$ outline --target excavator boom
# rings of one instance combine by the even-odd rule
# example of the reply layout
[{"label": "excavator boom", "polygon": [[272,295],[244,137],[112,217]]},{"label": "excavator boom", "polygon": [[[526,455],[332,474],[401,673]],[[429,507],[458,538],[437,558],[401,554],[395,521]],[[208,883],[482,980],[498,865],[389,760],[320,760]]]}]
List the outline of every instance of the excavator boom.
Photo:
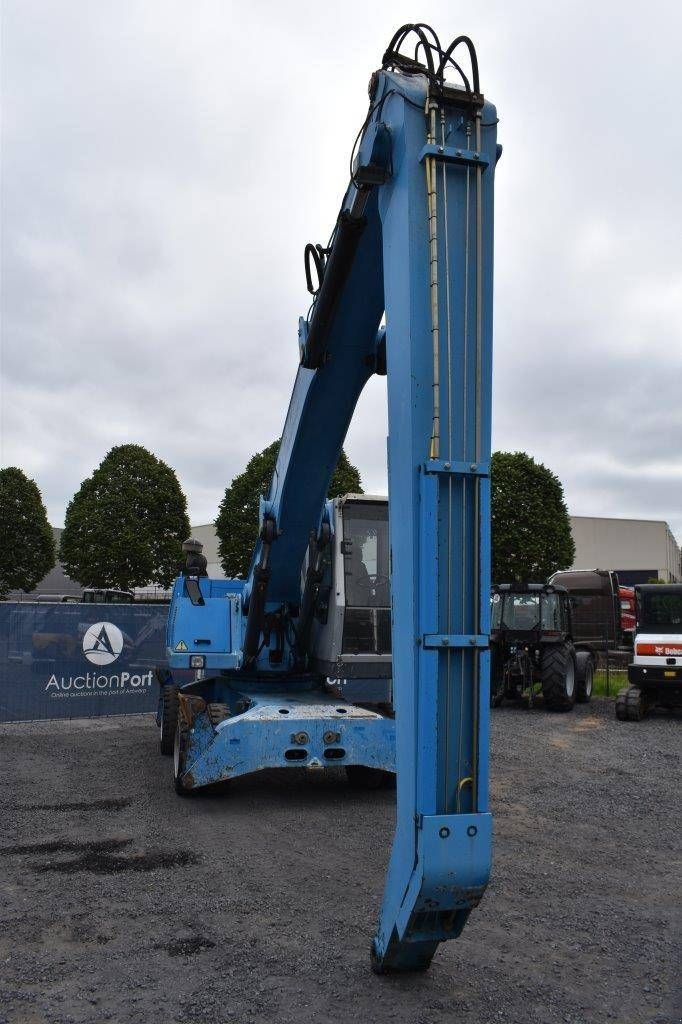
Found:
[{"label": "excavator boom", "polygon": [[[169,624],[168,645],[171,666],[199,665],[221,670],[181,690],[175,778],[185,789],[273,764],[345,764],[397,771],[397,825],[379,926],[371,950],[375,971],[423,969],[440,942],[457,936],[485,890],[490,870],[492,830],[488,801],[491,361],[492,355],[493,195],[497,158],[495,107],[481,93],[475,52],[468,37],[459,37],[446,49],[427,25],[405,25],[396,33],[371,81],[369,110],[354,153],[351,178],[329,245],[306,247],[306,271],[314,305],[299,326],[300,360],[270,491],[261,504],[261,527],[247,581],[178,580]],[[340,703],[328,696],[317,653],[329,603],[343,588],[327,587],[324,609],[319,602],[332,551],[345,558],[353,544],[338,526],[346,506],[324,501],[363,384],[376,372],[387,374],[390,577],[394,723],[392,715]],[[366,587],[375,597],[382,587],[379,546],[369,524],[367,538],[374,538],[374,573]],[[366,612],[376,631],[379,616],[368,597]]]}]

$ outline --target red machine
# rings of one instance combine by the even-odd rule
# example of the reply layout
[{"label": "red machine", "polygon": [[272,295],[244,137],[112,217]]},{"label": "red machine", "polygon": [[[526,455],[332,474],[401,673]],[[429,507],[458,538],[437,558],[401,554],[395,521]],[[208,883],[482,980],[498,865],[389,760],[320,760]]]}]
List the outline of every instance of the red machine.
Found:
[{"label": "red machine", "polygon": [[619,588],[619,593],[621,613],[621,626],[623,633],[624,642],[631,646],[634,635],[636,623],[636,617],[635,596],[634,587],[621,585]]}]

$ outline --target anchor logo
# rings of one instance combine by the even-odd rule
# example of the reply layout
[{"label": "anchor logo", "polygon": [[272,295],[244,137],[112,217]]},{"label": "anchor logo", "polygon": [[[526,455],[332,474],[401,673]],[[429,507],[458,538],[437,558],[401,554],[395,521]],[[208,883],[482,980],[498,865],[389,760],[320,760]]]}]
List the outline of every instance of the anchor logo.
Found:
[{"label": "anchor logo", "polygon": [[110,664],[118,658],[123,648],[123,636],[121,630],[115,625],[109,622],[98,622],[88,628],[83,638],[83,651],[86,657],[91,663],[102,666]]}]

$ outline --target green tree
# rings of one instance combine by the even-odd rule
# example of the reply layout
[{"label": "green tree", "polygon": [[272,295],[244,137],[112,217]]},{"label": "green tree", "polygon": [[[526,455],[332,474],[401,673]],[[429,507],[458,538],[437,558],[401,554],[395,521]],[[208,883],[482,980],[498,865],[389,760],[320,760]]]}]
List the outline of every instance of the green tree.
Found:
[{"label": "green tree", "polygon": [[[276,441],[251,458],[243,472],[235,477],[227,488],[215,524],[216,531],[219,541],[219,555],[223,570],[230,577],[247,574],[253,549],[258,535],[259,525],[258,516],[260,495],[267,495],[274,470],[280,443]],[[328,494],[330,498],[349,493],[362,493],[360,474],[342,451],[331,480]]]},{"label": "green tree", "polygon": [[569,517],[564,498],[562,484],[554,473],[525,453],[495,452],[492,457],[491,479],[492,578],[495,583],[512,582],[545,582],[553,572],[570,567],[575,555]]},{"label": "green tree", "polygon": [[112,448],[94,474],[84,481],[68,506],[60,548],[60,557],[68,574],[85,586],[130,588],[152,584],[167,587],[178,573],[181,563],[181,544],[190,534],[185,498],[174,471],[142,446],[128,444]]},{"label": "green tree", "polygon": [[35,482],[29,479],[18,467],[8,467],[0,471],[0,522],[3,532],[3,538],[0,544],[0,597],[5,597],[10,590],[31,591],[54,566],[56,555],[53,531],[48,522],[40,491]]}]

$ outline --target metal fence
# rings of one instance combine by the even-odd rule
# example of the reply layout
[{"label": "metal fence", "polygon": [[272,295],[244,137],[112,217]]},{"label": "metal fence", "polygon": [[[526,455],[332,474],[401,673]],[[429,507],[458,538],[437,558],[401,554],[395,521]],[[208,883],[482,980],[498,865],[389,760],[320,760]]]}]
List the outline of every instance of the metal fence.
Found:
[{"label": "metal fence", "polygon": [[61,604],[6,602],[0,604],[0,722],[42,719],[88,717],[146,712],[156,709],[158,691],[153,670],[165,661],[165,629],[168,607],[161,605],[84,604]]},{"label": "metal fence", "polygon": [[628,666],[632,660],[633,654],[631,650],[610,650],[606,649],[598,652],[598,663],[597,667],[598,675],[596,691],[606,696],[615,696],[621,688],[628,685]]}]

